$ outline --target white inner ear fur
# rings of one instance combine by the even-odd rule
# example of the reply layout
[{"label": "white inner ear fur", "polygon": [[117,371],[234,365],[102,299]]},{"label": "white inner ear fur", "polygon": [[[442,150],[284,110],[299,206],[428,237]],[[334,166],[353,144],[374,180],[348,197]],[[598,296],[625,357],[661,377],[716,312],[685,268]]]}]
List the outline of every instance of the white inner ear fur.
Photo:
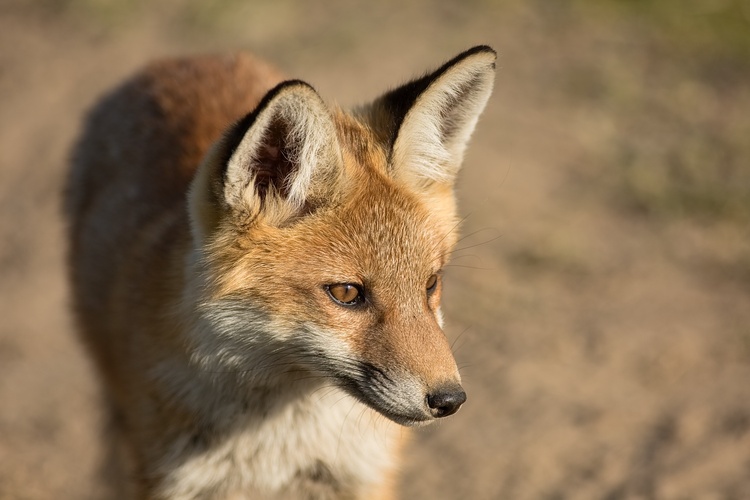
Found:
[{"label": "white inner ear fur", "polygon": [[260,201],[255,184],[257,172],[253,165],[258,163],[262,148],[267,147],[264,140],[270,126],[277,121],[283,122],[287,132],[283,140],[288,160],[294,165],[287,181],[288,194],[282,198],[278,192],[269,191],[264,202],[263,212],[273,215],[274,219],[282,220],[298,211],[310,196],[318,195],[325,182],[338,174],[342,161],[334,125],[329,112],[318,94],[310,88],[300,85],[283,89],[260,113],[253,124],[248,130],[228,162],[224,192],[227,203],[234,208],[245,208],[256,214],[260,209]]},{"label": "white inner ear fur", "polygon": [[478,53],[461,60],[430,84],[407,113],[399,130],[393,149],[393,162],[396,175],[416,185],[425,185],[433,182],[452,183],[461,165],[468,141],[491,94],[494,81],[494,67],[495,55],[491,53]]}]

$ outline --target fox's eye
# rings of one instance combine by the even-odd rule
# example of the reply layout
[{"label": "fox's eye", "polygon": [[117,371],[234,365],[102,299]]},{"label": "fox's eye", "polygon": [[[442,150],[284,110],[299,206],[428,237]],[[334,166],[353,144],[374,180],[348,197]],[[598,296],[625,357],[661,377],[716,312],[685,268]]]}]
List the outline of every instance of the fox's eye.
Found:
[{"label": "fox's eye", "polygon": [[363,301],[363,295],[359,286],[352,284],[335,284],[326,286],[326,289],[330,297],[336,302],[342,305],[349,306],[357,305]]},{"label": "fox's eye", "polygon": [[438,276],[437,274],[433,274],[428,279],[426,284],[426,288],[428,295],[432,294],[435,290],[437,286],[438,282]]}]

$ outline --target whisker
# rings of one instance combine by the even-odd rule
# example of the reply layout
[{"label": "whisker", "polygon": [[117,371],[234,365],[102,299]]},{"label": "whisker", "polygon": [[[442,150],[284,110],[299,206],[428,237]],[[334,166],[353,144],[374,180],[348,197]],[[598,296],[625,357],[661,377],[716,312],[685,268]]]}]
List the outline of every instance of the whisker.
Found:
[{"label": "whisker", "polygon": [[445,265],[444,268],[453,267],[458,268],[462,268],[475,270],[496,271],[497,269],[498,268],[482,267],[474,266],[462,265],[458,265],[448,264],[450,265]]},{"label": "whisker", "polygon": [[462,343],[459,347],[458,349],[454,349],[455,344],[459,341],[458,340],[462,338],[466,332],[468,332],[471,327],[471,325],[470,325],[463,329],[463,330],[453,341],[451,344],[451,350],[455,356],[456,354],[464,344]]},{"label": "whisker", "polygon": [[442,255],[449,255],[465,250],[493,242],[502,237],[502,234],[497,228],[491,227],[480,229],[460,239],[457,243],[471,237],[486,231],[496,231],[498,234],[491,238],[485,241],[459,248],[455,248],[449,252]]},{"label": "whisker", "polygon": [[464,222],[466,221],[471,214],[472,213],[468,213],[468,214],[461,218],[436,244],[433,249],[433,251],[436,251],[439,247],[442,242],[452,233]]}]

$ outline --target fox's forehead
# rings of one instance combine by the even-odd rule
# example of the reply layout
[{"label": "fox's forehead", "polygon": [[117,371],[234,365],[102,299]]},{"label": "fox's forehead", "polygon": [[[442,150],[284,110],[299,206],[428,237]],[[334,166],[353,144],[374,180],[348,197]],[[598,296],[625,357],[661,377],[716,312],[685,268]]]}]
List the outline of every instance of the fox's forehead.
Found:
[{"label": "fox's forehead", "polygon": [[356,177],[364,171],[374,171],[385,175],[387,171],[388,145],[383,142],[382,138],[378,138],[372,129],[366,124],[343,111],[337,109],[333,115],[339,143],[344,163],[344,168],[349,176]]},{"label": "fox's forehead", "polygon": [[360,176],[355,186],[343,196],[342,203],[321,217],[315,227],[310,227],[309,237],[316,239],[317,252],[300,257],[302,261],[315,261],[315,269],[324,269],[330,279],[346,281],[358,279],[370,282],[389,281],[393,282],[414,281],[419,283],[441,267],[446,251],[439,225],[434,224],[426,207],[412,194],[400,188],[381,175],[371,171],[369,175]]}]

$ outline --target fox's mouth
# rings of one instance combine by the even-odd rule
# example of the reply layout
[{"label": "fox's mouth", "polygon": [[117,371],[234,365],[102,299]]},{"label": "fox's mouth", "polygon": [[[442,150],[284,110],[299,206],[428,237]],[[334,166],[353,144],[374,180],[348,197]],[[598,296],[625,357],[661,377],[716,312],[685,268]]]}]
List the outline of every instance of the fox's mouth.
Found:
[{"label": "fox's mouth", "polygon": [[[415,384],[401,383],[397,381],[385,371],[369,363],[357,363],[344,373],[336,377],[341,387],[347,392],[361,402],[391,420],[401,425],[413,427],[429,424],[434,418],[427,409],[425,396],[415,398]],[[421,387],[418,391],[420,396],[422,392]],[[415,399],[419,402],[414,404]]]}]

